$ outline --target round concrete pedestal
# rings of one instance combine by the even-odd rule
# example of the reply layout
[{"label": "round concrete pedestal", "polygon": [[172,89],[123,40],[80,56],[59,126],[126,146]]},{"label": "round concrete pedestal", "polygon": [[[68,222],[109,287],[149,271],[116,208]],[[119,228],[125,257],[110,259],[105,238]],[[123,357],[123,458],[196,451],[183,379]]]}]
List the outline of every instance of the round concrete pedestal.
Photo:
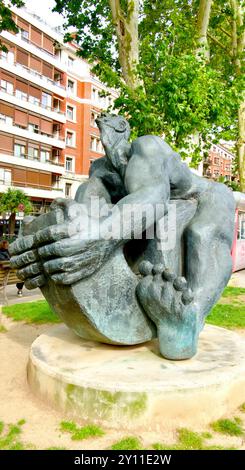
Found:
[{"label": "round concrete pedestal", "polygon": [[192,360],[178,361],[167,361],[160,356],[157,341],[153,341],[139,346],[129,347],[111,346],[83,340],[76,336],[64,324],[54,327],[36,339],[32,345],[28,367],[28,382],[34,393],[70,417],[119,429],[136,430],[142,429],[155,430],[185,426],[201,426],[228,413],[245,401],[245,341],[235,333],[221,328],[207,325],[199,338],[199,353]]}]

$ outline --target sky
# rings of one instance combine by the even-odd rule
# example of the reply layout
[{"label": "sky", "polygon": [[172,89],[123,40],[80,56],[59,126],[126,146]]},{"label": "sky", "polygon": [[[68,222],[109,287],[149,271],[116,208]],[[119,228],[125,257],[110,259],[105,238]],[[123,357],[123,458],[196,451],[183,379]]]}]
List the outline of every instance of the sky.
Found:
[{"label": "sky", "polygon": [[52,13],[52,11],[51,11],[55,4],[55,0],[24,0],[25,2],[25,6],[43,19],[49,24],[54,27],[62,25],[64,21],[63,17],[57,13]]}]

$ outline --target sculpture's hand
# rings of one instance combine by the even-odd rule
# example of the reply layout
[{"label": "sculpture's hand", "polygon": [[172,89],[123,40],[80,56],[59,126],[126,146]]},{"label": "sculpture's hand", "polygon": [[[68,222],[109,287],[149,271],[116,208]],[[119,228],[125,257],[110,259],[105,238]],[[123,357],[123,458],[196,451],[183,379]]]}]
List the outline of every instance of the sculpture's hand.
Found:
[{"label": "sculpture's hand", "polygon": [[17,269],[17,274],[20,280],[24,281],[27,289],[33,289],[38,287],[42,287],[46,282],[41,261],[36,248],[35,249],[34,236],[29,234],[28,236],[20,237],[14,242],[10,245],[9,251],[11,255],[11,267]]},{"label": "sculpture's hand", "polygon": [[153,265],[145,260],[139,267],[141,273],[145,276],[139,283],[137,287],[137,295],[144,309],[157,327],[161,354],[168,359],[186,359],[192,357],[196,351],[198,335],[199,331],[197,307],[193,301],[193,293],[188,287],[185,278],[176,276],[162,265]]},{"label": "sculpture's hand", "polygon": [[51,277],[54,282],[60,284],[65,284],[69,285],[89,276],[99,269],[106,260],[112,250],[112,246],[107,240],[85,240],[81,239],[77,236],[57,241],[49,245],[47,245],[38,249],[39,256],[42,258],[44,269],[47,275]]}]

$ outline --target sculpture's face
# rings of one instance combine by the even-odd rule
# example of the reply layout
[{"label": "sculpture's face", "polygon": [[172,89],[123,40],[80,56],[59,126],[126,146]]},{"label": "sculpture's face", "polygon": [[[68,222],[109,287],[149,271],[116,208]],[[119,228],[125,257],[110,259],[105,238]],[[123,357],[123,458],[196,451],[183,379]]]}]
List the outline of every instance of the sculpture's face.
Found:
[{"label": "sculpture's face", "polygon": [[129,138],[130,130],[129,125],[125,119],[121,116],[114,115],[105,113],[102,113],[96,120],[99,129],[101,134],[101,141],[105,148],[109,149],[114,147],[117,142],[122,140],[123,137],[127,142],[128,136]]}]

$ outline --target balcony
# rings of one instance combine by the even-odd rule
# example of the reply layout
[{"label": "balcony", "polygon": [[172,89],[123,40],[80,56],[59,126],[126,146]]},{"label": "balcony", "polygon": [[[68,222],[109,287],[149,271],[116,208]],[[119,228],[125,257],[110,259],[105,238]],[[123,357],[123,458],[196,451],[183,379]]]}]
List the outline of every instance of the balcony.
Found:
[{"label": "balcony", "polygon": [[53,173],[57,175],[61,175],[65,174],[64,164],[56,161],[53,159],[47,159],[41,162],[40,157],[34,157],[28,154],[22,154],[19,156],[12,153],[7,152],[5,153],[0,153],[0,163],[7,164],[11,164],[17,166],[49,172]]},{"label": "balcony", "polygon": [[9,72],[15,75],[33,83],[40,87],[59,95],[59,96],[66,97],[66,91],[64,86],[55,81],[44,76],[38,72],[23,65],[12,61],[2,55],[1,54],[0,61],[0,67]]},{"label": "balcony", "polygon": [[2,121],[0,121],[0,131],[28,139],[38,142],[56,147],[61,149],[65,149],[65,139],[60,136],[58,132],[56,132],[52,135],[47,135],[42,133],[38,130],[34,132],[25,128],[19,127],[15,125]]},{"label": "balcony", "polygon": [[26,97],[22,94],[22,96],[20,97],[17,90],[11,93],[7,91],[7,90],[0,86],[0,99],[14,105],[14,106],[18,106],[22,107],[27,110],[37,113],[50,118],[59,122],[64,123],[66,122],[66,117],[65,113],[60,111],[58,108],[54,107],[47,106],[42,103],[37,99],[34,103],[31,100],[32,96]]},{"label": "balcony", "polygon": [[38,46],[33,43],[27,38],[23,38],[20,33],[15,35],[15,34],[6,31],[2,31],[1,33],[1,37],[2,37],[11,43],[23,48],[23,49],[32,54],[38,57],[52,65],[63,71],[65,71],[65,65],[54,55],[41,47]]},{"label": "balcony", "polygon": [[6,193],[9,187],[16,187],[24,192],[27,196],[32,197],[51,199],[51,200],[60,197],[64,197],[64,193],[62,188],[58,188],[52,185],[51,186],[37,185],[30,183],[23,182],[17,181],[4,180],[0,180],[0,193]]}]

